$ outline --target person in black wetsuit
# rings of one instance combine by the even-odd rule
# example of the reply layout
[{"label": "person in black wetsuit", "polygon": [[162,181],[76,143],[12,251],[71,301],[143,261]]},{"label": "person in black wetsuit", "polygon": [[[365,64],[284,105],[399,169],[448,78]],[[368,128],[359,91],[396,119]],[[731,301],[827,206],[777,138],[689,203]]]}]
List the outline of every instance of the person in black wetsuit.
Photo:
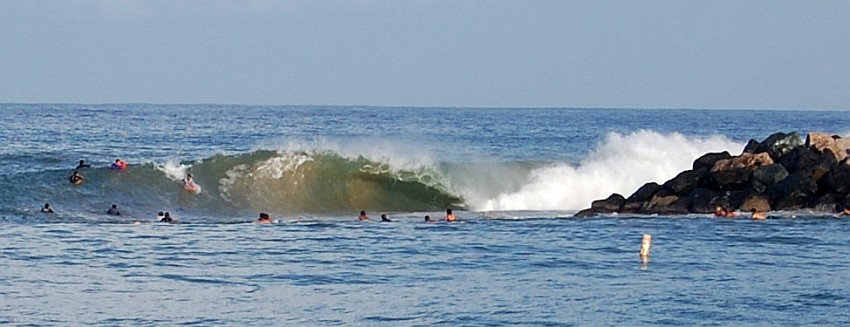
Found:
[{"label": "person in black wetsuit", "polygon": [[107,214],[110,215],[120,215],[120,213],[118,209],[116,204],[112,204],[111,208],[108,209]]},{"label": "person in black wetsuit", "polygon": [[381,217],[381,222],[391,222],[393,221],[388,218],[387,218],[386,214],[382,214]]},{"label": "person in black wetsuit", "polygon": [[41,212],[44,213],[54,213],[53,209],[51,208],[49,203],[45,203],[44,205],[45,206],[41,208]]},{"label": "person in black wetsuit", "polygon": [[169,223],[173,222],[173,221],[172,217],[171,217],[169,212],[165,212],[164,217],[159,221],[161,222],[165,222]]},{"label": "person in black wetsuit", "polygon": [[86,164],[84,160],[80,160],[78,165],[75,169],[79,170],[80,169],[89,168],[93,167],[89,164]]}]

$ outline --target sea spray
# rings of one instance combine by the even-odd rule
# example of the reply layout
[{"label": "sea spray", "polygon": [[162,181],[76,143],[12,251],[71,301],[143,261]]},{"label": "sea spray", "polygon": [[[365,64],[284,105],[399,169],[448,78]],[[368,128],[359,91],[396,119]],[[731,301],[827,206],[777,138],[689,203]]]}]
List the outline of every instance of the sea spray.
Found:
[{"label": "sea spray", "polygon": [[578,165],[554,164],[531,171],[526,182],[518,191],[502,194],[483,203],[471,203],[473,209],[486,210],[578,210],[588,206],[592,200],[604,197],[612,193],[629,194],[646,182],[655,181],[666,181],[682,170],[689,169],[695,159],[704,153],[726,151],[733,153],[740,152],[743,145],[721,136],[713,136],[705,138],[690,138],[678,133],[664,134],[647,130],[641,130],[630,134],[609,133],[594,151]]}]

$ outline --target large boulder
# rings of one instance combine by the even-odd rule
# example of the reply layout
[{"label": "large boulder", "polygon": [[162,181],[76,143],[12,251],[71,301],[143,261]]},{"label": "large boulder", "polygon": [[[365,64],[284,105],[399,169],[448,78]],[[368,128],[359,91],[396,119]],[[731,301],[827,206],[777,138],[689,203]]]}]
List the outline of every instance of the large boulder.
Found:
[{"label": "large boulder", "polygon": [[770,187],[785,179],[789,174],[783,165],[777,164],[773,164],[756,168],[753,172],[751,185],[754,190],[759,193],[763,193]]},{"label": "large boulder", "polygon": [[745,153],[756,153],[759,148],[761,144],[757,141],[753,139],[750,139],[748,143],[745,146],[742,152]]},{"label": "large boulder", "polygon": [[687,199],[679,197],[675,195],[663,195],[657,194],[651,198],[644,208],[642,208],[641,212],[647,214],[658,214],[662,215],[681,214],[685,214],[689,213]]},{"label": "large boulder", "polygon": [[813,180],[809,174],[803,173],[795,173],[782,180],[774,186],[768,189],[768,195],[772,204],[774,209],[779,210],[797,210],[803,208],[809,200],[817,191],[817,183]]},{"label": "large boulder", "polygon": [[628,213],[638,213],[646,202],[650,200],[657,191],[662,188],[660,185],[654,182],[650,182],[643,185],[635,192],[629,197],[628,197],[619,212]]},{"label": "large boulder", "polygon": [[621,206],[625,203],[626,199],[622,195],[614,193],[607,198],[606,199],[593,201],[591,205],[591,211],[598,213],[610,213],[619,212]]},{"label": "large boulder", "polygon": [[773,160],[776,161],[792,149],[796,147],[804,144],[802,138],[798,133],[794,132],[786,134],[779,132],[771,135],[760,143],[759,147],[755,153],[766,152],[770,155]]},{"label": "large boulder", "polygon": [[690,199],[689,203],[688,210],[693,213],[710,213],[714,212],[715,206],[712,202],[719,196],[719,192],[704,188],[695,188],[688,196]]},{"label": "large boulder", "polygon": [[725,170],[709,172],[703,180],[702,186],[711,189],[719,191],[730,190],[741,190],[746,188],[749,184],[751,176],[753,172],[751,170],[744,168],[739,168],[737,169]]},{"label": "large boulder", "polygon": [[723,191],[725,192],[720,192],[718,196],[713,199],[710,203],[710,207],[713,209],[719,206],[732,210],[734,210],[740,207],[748,193],[747,191]]},{"label": "large boulder", "polygon": [[689,170],[681,172],[677,176],[663,184],[664,188],[670,191],[674,194],[681,197],[690,193],[699,185],[700,179],[704,176],[707,171],[706,167],[698,170]]},{"label": "large boulder", "polygon": [[695,170],[709,169],[713,167],[718,160],[725,160],[733,157],[726,151],[722,152],[716,153],[707,153],[700,157],[694,161],[692,169]]},{"label": "large boulder", "polygon": [[833,168],[823,179],[821,184],[825,191],[833,193],[847,194],[850,193],[850,165],[846,164],[840,164]]},{"label": "large boulder", "polygon": [[766,153],[762,152],[763,153],[744,153],[739,156],[730,158],[731,159],[718,160],[711,169],[711,172],[745,168],[751,170],[759,167],[769,165],[774,163],[773,159]]},{"label": "large boulder", "polygon": [[792,149],[776,162],[785,167],[788,172],[792,174],[799,171],[805,171],[810,173],[817,167],[826,168],[827,172],[832,167],[836,165],[837,161],[831,151],[827,150],[823,152],[817,152],[814,148],[810,148],[803,146],[799,146]]},{"label": "large boulder", "polygon": [[839,136],[813,132],[807,135],[805,146],[808,147],[813,148],[819,152],[823,152],[828,149],[834,156],[837,161],[843,161],[848,155],[844,142],[836,142],[841,139]]},{"label": "large boulder", "polygon": [[771,210],[771,206],[768,198],[764,195],[756,193],[751,193],[746,195],[743,201],[740,206],[741,211],[749,212],[753,210],[765,212]]}]

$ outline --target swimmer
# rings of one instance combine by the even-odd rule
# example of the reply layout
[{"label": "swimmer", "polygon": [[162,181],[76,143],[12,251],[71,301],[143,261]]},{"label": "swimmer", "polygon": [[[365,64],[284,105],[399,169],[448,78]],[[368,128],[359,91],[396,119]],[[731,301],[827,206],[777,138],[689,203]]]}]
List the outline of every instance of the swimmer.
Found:
[{"label": "swimmer", "polygon": [[184,178],[182,182],[183,182],[184,186],[188,186],[187,187],[193,184],[194,184],[194,182],[192,174],[187,174],[185,178]]},{"label": "swimmer", "polygon": [[730,210],[725,208],[723,209],[725,213],[724,217],[730,218],[734,218],[738,217],[738,215],[734,210]]},{"label": "swimmer", "polygon": [[112,204],[111,208],[108,209],[107,212],[108,215],[113,215],[117,216],[121,214],[120,213],[118,209],[116,204]]},{"label": "swimmer", "polygon": [[359,215],[358,220],[361,221],[365,221],[369,220],[369,218],[366,214],[366,212],[362,210]]},{"label": "swimmer", "polygon": [[391,222],[393,221],[388,218],[387,218],[386,214],[382,214],[381,217],[381,222]]},{"label": "swimmer", "polygon": [[453,214],[452,209],[446,209],[446,212],[445,221],[449,222],[453,222],[457,220],[457,218],[455,214]]},{"label": "swimmer", "polygon": [[850,214],[850,205],[846,205],[848,206],[845,206],[842,212],[842,215],[849,216]]},{"label": "swimmer", "polygon": [[80,169],[86,168],[90,168],[93,167],[89,164],[87,164],[83,161],[85,160],[80,160],[78,165],[75,169],[79,170]]},{"label": "swimmer", "polygon": [[124,170],[128,167],[127,163],[119,159],[116,159],[114,163],[111,166],[112,169],[119,170]]},{"label": "swimmer", "polygon": [[765,220],[767,217],[765,212],[763,211],[758,211],[754,208],[752,208],[751,211],[751,218],[754,220]]},{"label": "swimmer", "polygon": [[164,212],[163,211],[159,211],[157,214],[157,218],[156,219],[157,221],[161,221],[165,216]]},{"label": "swimmer", "polygon": [[272,221],[269,215],[265,213],[261,213],[259,214],[259,218],[256,222],[260,224],[271,224],[272,222]]},{"label": "swimmer", "polygon": [[49,203],[45,203],[43,207],[41,208],[41,212],[44,213],[54,213],[53,209],[51,208]]},{"label": "swimmer", "polygon": [[714,211],[714,215],[718,217],[722,217],[726,215],[725,211],[722,206],[717,206]]},{"label": "swimmer", "polygon": [[69,181],[70,183],[79,185],[80,184],[83,182],[83,177],[79,172],[75,170],[71,176],[69,176]]},{"label": "swimmer", "polygon": [[427,223],[436,222],[436,221],[432,219],[429,215],[427,215],[424,217],[424,221]]},{"label": "swimmer", "polygon": [[174,221],[170,215],[170,213],[169,212],[165,212],[163,217],[164,218],[160,219],[160,222],[172,223]]}]

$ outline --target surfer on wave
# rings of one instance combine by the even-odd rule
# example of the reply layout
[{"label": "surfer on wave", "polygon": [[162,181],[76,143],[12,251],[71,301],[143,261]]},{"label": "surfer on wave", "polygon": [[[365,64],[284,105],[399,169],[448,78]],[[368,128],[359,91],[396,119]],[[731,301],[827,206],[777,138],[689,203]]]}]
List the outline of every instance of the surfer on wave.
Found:
[{"label": "surfer on wave", "polygon": [[185,190],[195,193],[199,193],[199,188],[197,184],[194,181],[192,174],[187,174],[185,178],[182,181],[183,186]]}]

